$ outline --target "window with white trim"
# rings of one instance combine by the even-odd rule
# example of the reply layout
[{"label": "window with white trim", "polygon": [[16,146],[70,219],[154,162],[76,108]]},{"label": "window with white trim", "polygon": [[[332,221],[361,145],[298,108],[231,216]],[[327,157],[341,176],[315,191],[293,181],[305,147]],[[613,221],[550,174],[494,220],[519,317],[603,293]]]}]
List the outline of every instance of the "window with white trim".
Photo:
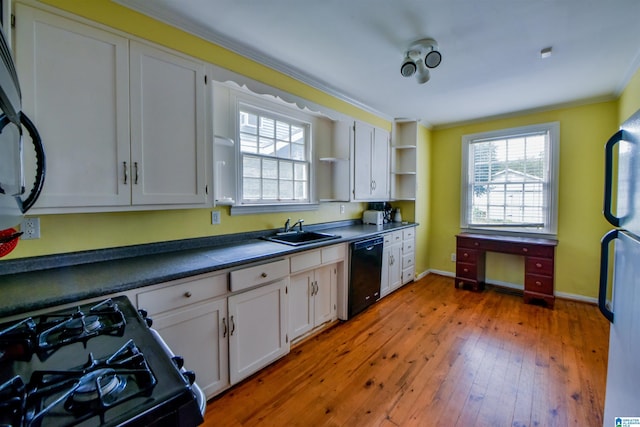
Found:
[{"label": "window with white trim", "polygon": [[238,126],[240,146],[240,198],[243,204],[310,203],[310,124],[240,103],[238,111]]},{"label": "window with white trim", "polygon": [[501,231],[553,235],[557,234],[557,193],[559,130],[559,122],[543,124],[462,136],[462,159],[461,228],[473,230]]}]

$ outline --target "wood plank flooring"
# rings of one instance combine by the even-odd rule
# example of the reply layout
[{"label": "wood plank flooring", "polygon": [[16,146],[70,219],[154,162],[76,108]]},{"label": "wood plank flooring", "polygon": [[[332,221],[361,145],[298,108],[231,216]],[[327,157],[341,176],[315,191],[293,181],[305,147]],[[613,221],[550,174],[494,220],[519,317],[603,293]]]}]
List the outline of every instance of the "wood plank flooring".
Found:
[{"label": "wood plank flooring", "polygon": [[479,293],[454,288],[453,279],[429,274],[419,281],[405,286],[348,322],[341,323],[292,349],[290,354],[209,402],[204,426],[492,426],[530,427],[537,426],[602,426],[608,345],[609,325],[594,305],[558,299],[554,310],[523,303],[521,296],[491,288]]}]

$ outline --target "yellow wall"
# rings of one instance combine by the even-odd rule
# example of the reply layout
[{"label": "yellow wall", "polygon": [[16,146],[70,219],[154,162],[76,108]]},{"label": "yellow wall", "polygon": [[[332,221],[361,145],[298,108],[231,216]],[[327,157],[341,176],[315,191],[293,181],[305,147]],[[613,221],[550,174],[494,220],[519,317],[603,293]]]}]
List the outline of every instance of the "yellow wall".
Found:
[{"label": "yellow wall", "polygon": [[[433,131],[431,165],[430,235],[428,248],[430,268],[454,273],[455,266],[450,257],[455,251],[455,236],[460,230],[461,137],[467,134],[555,121],[560,121],[560,146],[558,244],[556,251],[556,291],[596,298],[598,289],[599,242],[602,236],[609,228],[601,213],[602,205],[604,166],[603,147],[610,134],[618,128],[618,105],[616,100],[582,106],[547,111],[459,126]],[[495,254],[489,254],[487,262],[487,278],[489,282],[494,281],[523,284],[523,257]]]},{"label": "yellow wall", "polygon": [[640,70],[638,70],[627,85],[620,97],[619,104],[619,122],[621,123],[625,120],[640,108]]}]

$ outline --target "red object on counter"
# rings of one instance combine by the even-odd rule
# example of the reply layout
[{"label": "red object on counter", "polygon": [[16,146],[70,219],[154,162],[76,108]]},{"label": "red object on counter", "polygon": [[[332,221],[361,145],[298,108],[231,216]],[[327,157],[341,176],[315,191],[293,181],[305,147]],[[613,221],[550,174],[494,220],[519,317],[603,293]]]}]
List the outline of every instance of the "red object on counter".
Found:
[{"label": "red object on counter", "polygon": [[[0,230],[0,241],[3,241],[3,243],[0,243],[0,258],[5,256],[14,250],[18,243],[20,235],[23,235],[13,228],[9,228],[4,230]],[[5,242],[3,238],[7,238],[13,236],[13,238]]]}]

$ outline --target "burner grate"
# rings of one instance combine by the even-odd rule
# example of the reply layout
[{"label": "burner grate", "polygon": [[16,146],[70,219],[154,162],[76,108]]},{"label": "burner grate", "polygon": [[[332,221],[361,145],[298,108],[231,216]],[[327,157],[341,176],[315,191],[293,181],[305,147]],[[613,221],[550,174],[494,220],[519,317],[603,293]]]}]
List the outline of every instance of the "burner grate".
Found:
[{"label": "burner grate", "polygon": [[87,363],[79,367],[63,371],[35,371],[30,379],[26,400],[26,417],[27,425],[37,427],[42,425],[45,419],[72,415],[77,422],[98,416],[103,424],[106,410],[138,396],[150,396],[157,382],[143,355],[133,341],[129,341],[111,356],[97,360],[90,354]]},{"label": "burner grate", "polygon": [[37,351],[41,357],[47,357],[60,347],[72,343],[81,342],[86,346],[88,340],[99,335],[106,335],[123,336],[126,323],[124,315],[113,300],[108,299],[90,308],[89,313],[85,314],[80,308],[71,314],[67,313],[41,316],[38,326],[39,332],[37,340]]}]

